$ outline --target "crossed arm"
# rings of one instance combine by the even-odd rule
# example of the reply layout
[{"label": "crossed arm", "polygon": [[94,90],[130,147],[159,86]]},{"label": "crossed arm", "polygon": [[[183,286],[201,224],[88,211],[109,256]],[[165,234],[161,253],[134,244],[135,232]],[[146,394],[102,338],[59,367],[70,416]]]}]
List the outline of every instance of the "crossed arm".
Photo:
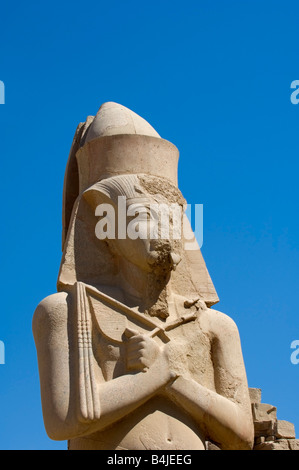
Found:
[{"label": "crossed arm", "polygon": [[[154,340],[149,338],[144,351],[140,355],[140,349],[143,350],[143,338],[133,337],[128,342],[128,365],[130,373],[106,382],[98,377],[97,389],[100,405],[100,418],[96,420],[83,419],[78,410],[78,377],[76,373],[77,365],[76,361],[77,339],[72,333],[69,317],[69,300],[66,293],[58,293],[50,296],[43,300],[36,309],[33,319],[33,331],[37,352],[40,381],[42,405],[45,427],[50,438],[56,440],[65,440],[84,436],[104,429],[132,412],[165,388],[175,377],[168,365],[167,354],[158,347]],[[146,362],[149,367],[145,370],[145,357],[150,362]]]},{"label": "crossed arm", "polygon": [[219,312],[213,311],[211,322],[211,330],[213,337],[211,354],[213,358],[215,386],[216,391],[211,390],[192,380],[180,377],[166,387],[167,392],[171,398],[185,409],[199,424],[205,432],[207,438],[220,445],[223,450],[249,450],[253,447],[254,432],[251,409],[246,375],[238,330],[234,322],[227,316]]},{"label": "crossed arm", "polygon": [[[170,371],[170,375],[165,377],[169,381],[165,385],[162,392],[166,395],[195,419],[208,438],[221,446],[221,449],[248,450],[252,448],[254,435],[250,402],[246,375],[238,330],[233,320],[220,312],[212,311],[210,317],[210,325],[212,340],[212,349],[211,354],[213,358],[215,386],[216,391],[210,390],[194,380],[183,376],[177,376]],[[163,349],[157,348],[156,343],[145,335],[135,335],[130,340],[128,354],[128,362],[129,368],[142,370],[145,366],[149,372],[158,359],[165,355],[163,366],[169,371],[169,365],[167,359],[167,346]]]},{"label": "crossed arm", "polygon": [[224,316],[224,324],[213,325],[214,333],[213,355],[214,359],[216,392],[210,390],[191,379],[176,375],[170,368],[168,359],[167,346],[159,347],[155,341],[145,335],[138,335],[133,332],[128,332],[127,365],[130,373],[106,382],[101,382],[98,387],[101,415],[99,420],[89,421],[80,420],[75,406],[75,394],[71,386],[71,361],[69,352],[72,348],[72,342],[68,332],[66,299],[62,293],[46,298],[37,309],[33,322],[33,330],[38,353],[42,400],[45,424],[49,437],[56,440],[63,440],[86,435],[104,429],[136,409],[158,393],[165,394],[194,418],[210,439],[220,444],[225,449],[251,449],[253,434],[247,384],[238,334],[235,325]]}]

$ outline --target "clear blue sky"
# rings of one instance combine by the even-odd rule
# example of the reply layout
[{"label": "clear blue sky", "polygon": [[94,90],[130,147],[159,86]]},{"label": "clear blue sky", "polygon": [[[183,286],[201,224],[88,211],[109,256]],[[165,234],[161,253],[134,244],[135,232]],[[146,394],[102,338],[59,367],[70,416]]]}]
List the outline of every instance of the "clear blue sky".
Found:
[{"label": "clear blue sky", "polygon": [[280,0],[138,1],[41,2],[2,2],[0,20],[0,78],[6,86],[6,105],[0,105],[1,159],[1,308],[0,339],[5,343],[6,363],[0,367],[0,449],[66,449],[66,443],[50,441],[44,430],[41,409],[36,355],[31,328],[33,312],[39,301],[56,290],[56,282],[61,256],[61,218],[63,178],[69,150],[77,124],[96,112],[103,102],[114,101],[129,107],[149,121],[164,138],[174,143],[180,150],[179,181],[181,190],[189,203],[202,203],[204,207],[204,235],[203,254],[220,298],[218,308],[232,317],[239,326],[249,386],[262,388],[262,401],[278,407],[278,418],[293,422],[299,435],[298,387],[299,366],[290,362],[290,343],[299,337],[298,305],[299,235],[298,206],[299,106],[290,103],[291,82],[299,78],[299,1]]}]

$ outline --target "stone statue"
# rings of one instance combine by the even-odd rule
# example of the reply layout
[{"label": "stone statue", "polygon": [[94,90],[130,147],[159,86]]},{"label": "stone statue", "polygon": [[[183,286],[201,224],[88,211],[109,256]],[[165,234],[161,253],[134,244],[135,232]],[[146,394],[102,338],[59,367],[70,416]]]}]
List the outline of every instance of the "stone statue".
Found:
[{"label": "stone statue", "polygon": [[168,218],[170,229],[188,227],[188,221],[184,213],[185,201],[177,185],[178,150],[173,144],[161,138],[147,122],[125,107],[114,103],[104,103],[95,117],[90,116],[77,127],[66,170],[63,199],[63,253],[56,293],[46,298],[38,305],[33,318],[33,330],[38,359],[43,413],[46,430],[51,439],[69,441],[69,449],[136,450],[204,450],[206,441],[212,441],[224,449],[251,449],[253,444],[253,426],[247,381],[237,327],[230,317],[212,308],[219,300],[198,246],[187,250],[185,230],[181,230],[182,237],[174,236],[174,229],[164,238],[152,207],[177,207],[182,209],[179,219],[173,214]]}]

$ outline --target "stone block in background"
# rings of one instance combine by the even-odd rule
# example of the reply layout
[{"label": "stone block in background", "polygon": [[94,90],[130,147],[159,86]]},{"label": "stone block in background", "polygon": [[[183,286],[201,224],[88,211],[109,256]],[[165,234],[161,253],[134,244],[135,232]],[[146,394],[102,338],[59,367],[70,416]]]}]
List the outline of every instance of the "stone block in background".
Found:
[{"label": "stone block in background", "polygon": [[257,388],[249,388],[249,394],[251,402],[252,403],[261,403],[261,389]]},{"label": "stone block in background", "polygon": [[295,429],[294,424],[291,423],[287,421],[281,420],[277,420],[276,427],[275,437],[279,439],[281,438],[290,439],[295,439]]},{"label": "stone block in background", "polygon": [[262,403],[253,403],[252,406],[252,410],[253,420],[259,422],[271,421],[275,421],[277,418],[277,408],[274,406],[268,404]]},{"label": "stone block in background", "polygon": [[289,440],[288,441],[290,450],[299,450],[299,439],[291,439]]},{"label": "stone block in background", "polygon": [[254,447],[254,450],[290,450],[288,440],[284,439],[280,439],[275,441],[267,442],[262,443]]},{"label": "stone block in background", "polygon": [[274,420],[268,420],[266,421],[254,421],[254,429],[255,437],[256,439],[260,437],[267,437],[274,436],[276,431],[276,424]]}]

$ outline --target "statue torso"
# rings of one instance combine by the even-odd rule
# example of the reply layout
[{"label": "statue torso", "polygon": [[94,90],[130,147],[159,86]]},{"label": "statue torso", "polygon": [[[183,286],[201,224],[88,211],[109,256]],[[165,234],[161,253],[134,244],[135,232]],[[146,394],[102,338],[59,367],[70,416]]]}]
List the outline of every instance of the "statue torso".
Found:
[{"label": "statue torso", "polygon": [[[69,445],[71,449],[91,448],[108,450],[120,448],[133,450],[158,449],[204,449],[204,437],[192,417],[188,415],[168,398],[162,394],[152,398],[134,412],[119,421],[102,432],[98,432],[86,437],[71,440]],[[148,325],[144,325],[115,308],[98,300],[90,302],[92,323],[92,345],[96,377],[102,381],[108,381],[127,373],[126,364],[126,342],[122,335],[122,330],[126,325],[143,333],[149,333]],[[205,311],[198,310],[195,320],[176,327],[166,332],[169,339],[170,360],[173,368],[181,375],[191,378],[204,386],[214,390],[214,383],[213,366],[211,358],[211,342],[209,331],[208,319]],[[182,301],[178,296],[174,298],[172,311],[165,322],[155,318],[155,323],[164,327],[182,313]],[[161,344],[161,337],[155,336],[156,341]]]}]

